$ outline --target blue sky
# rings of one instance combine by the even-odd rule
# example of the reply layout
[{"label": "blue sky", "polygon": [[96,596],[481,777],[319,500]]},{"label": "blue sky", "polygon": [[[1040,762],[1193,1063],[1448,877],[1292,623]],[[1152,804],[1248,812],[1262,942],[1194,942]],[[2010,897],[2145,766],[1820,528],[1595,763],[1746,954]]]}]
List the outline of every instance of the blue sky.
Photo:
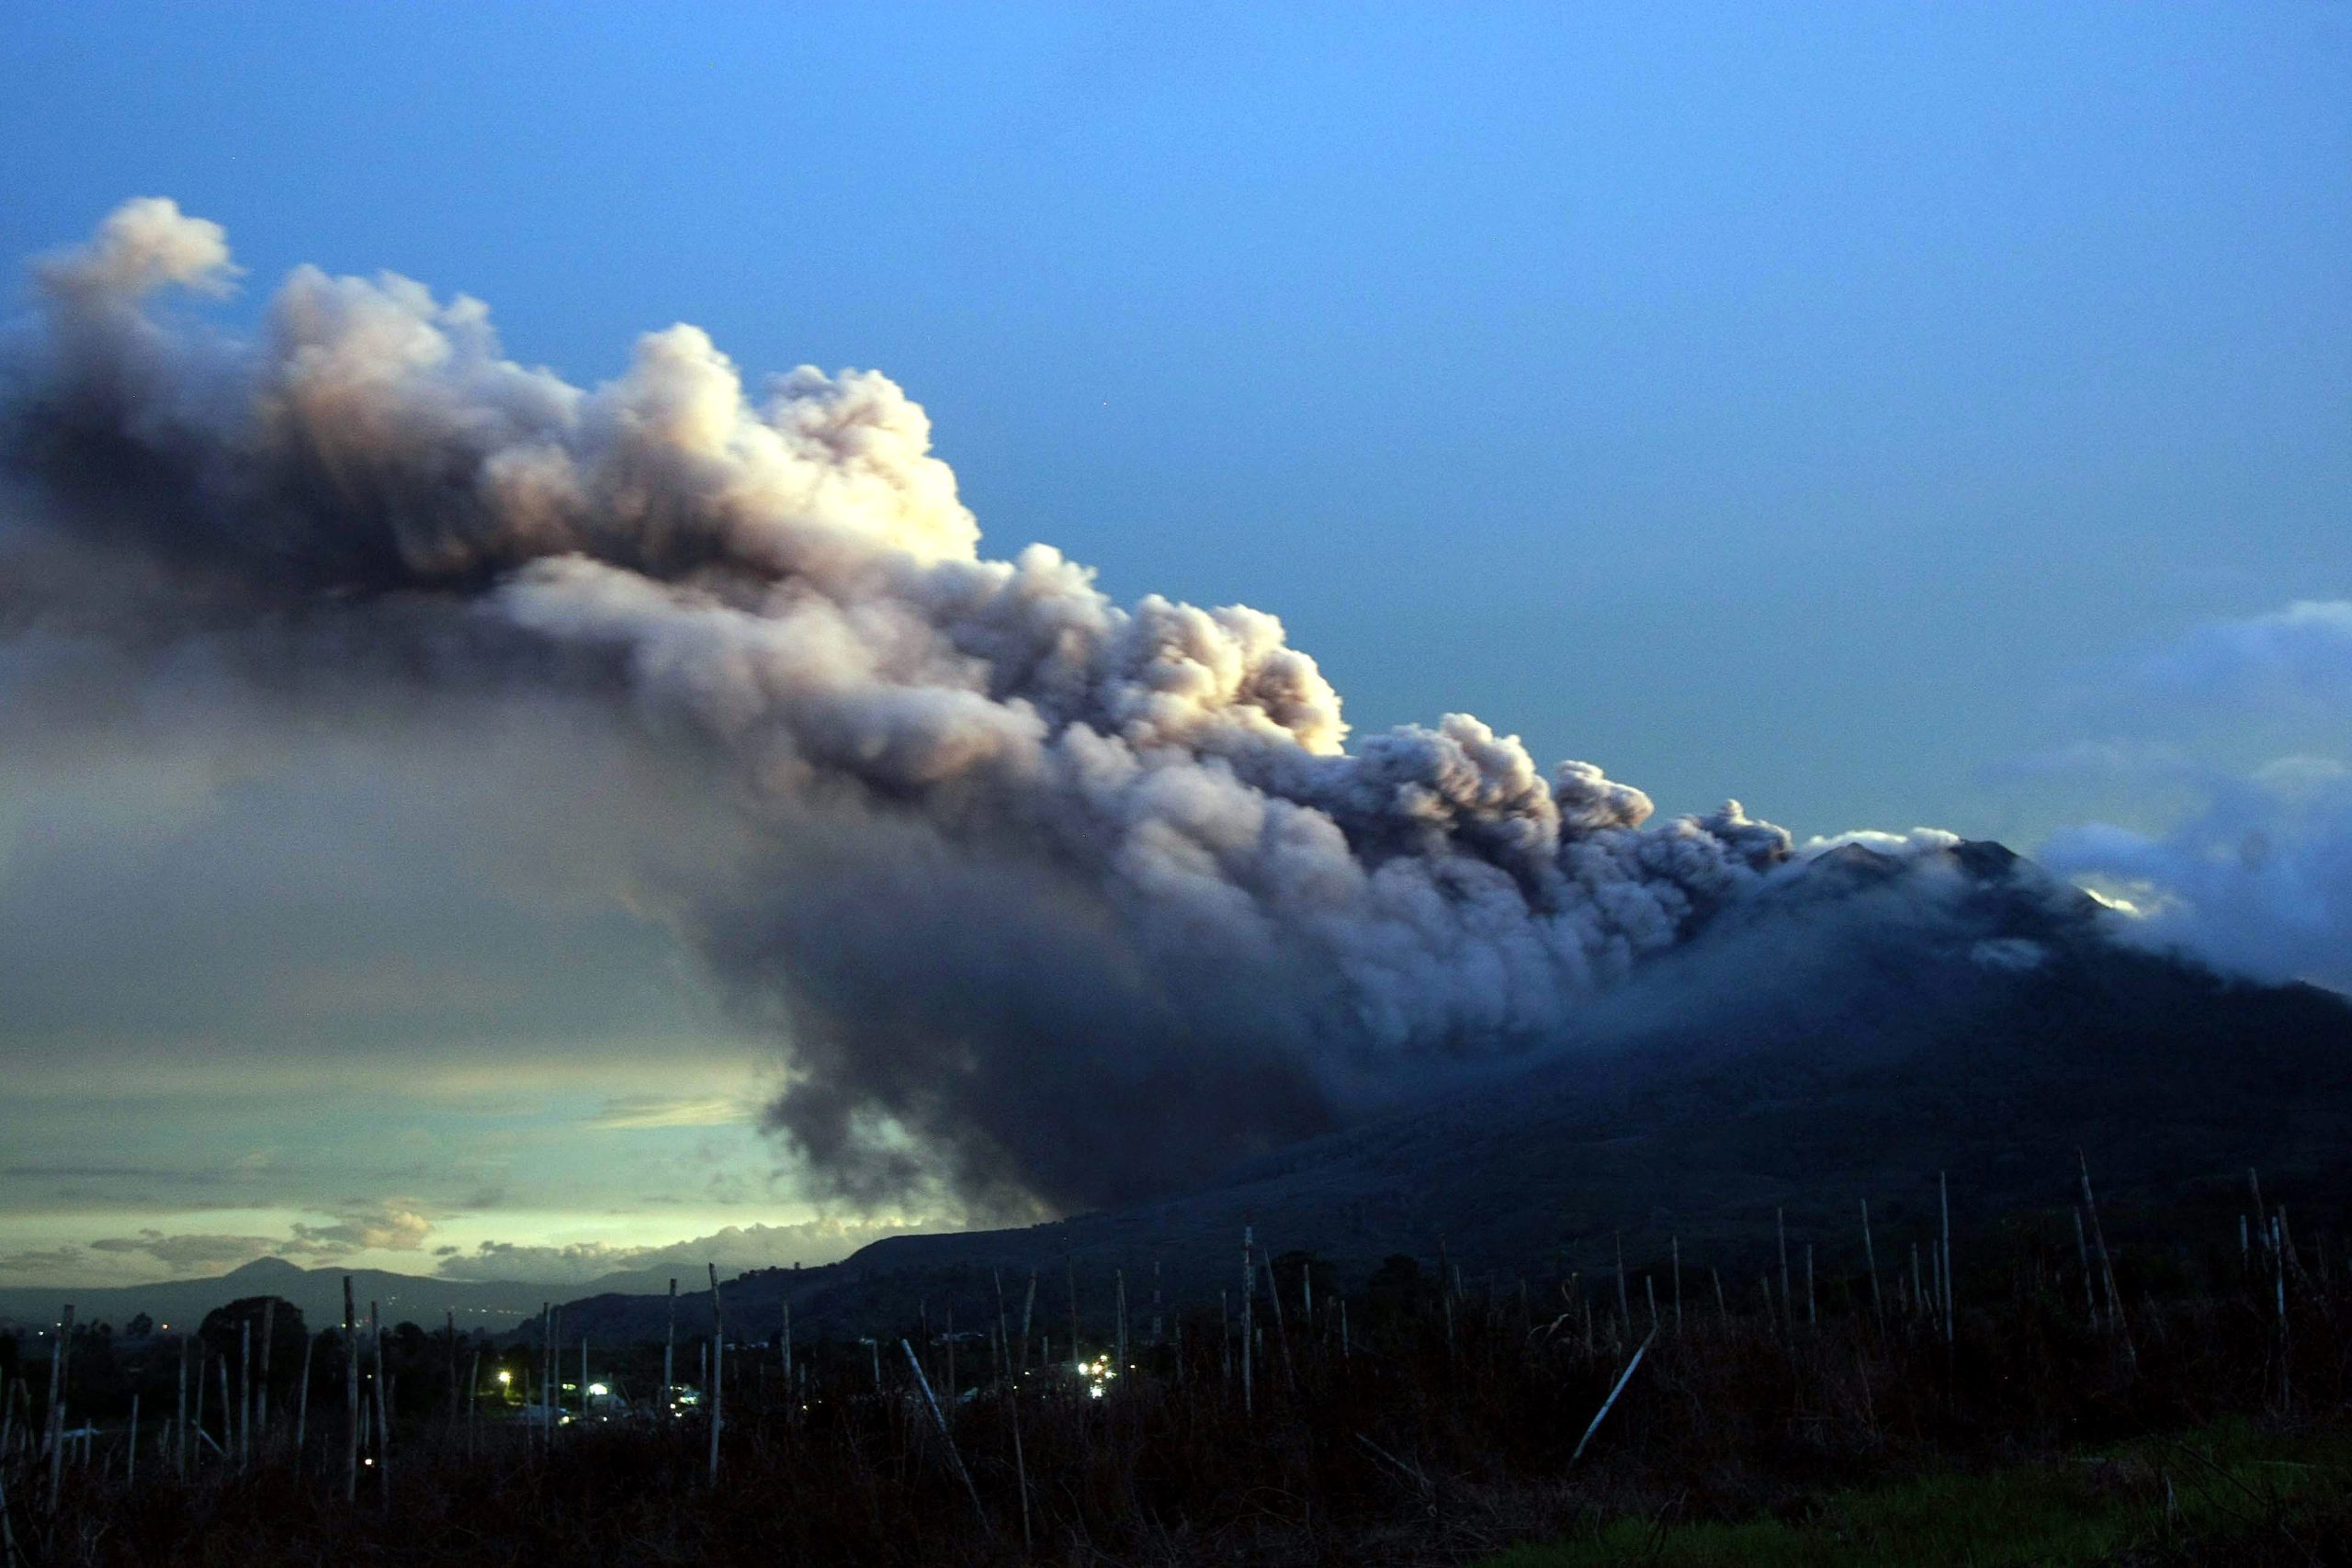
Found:
[{"label": "blue sky", "polygon": [[[511,354],[584,382],[617,373],[636,333],[693,321],[748,369],[879,367],[923,403],[994,554],[1042,538],[1098,567],[1111,591],[1271,609],[1323,664],[1361,730],[1463,708],[1692,810],[1731,795],[1803,834],[1928,823],[2032,845],[2086,815],[2158,833],[2179,809],[2181,775],[2018,765],[2117,733],[2220,769],[2346,746],[2343,709],[2201,712],[2189,737],[2114,673],[2210,629],[2352,591],[2352,10],[2287,6],[1130,7],[1122,6],[16,6],[0,29],[0,254],[17,258],[75,239],[125,196],[160,194],[225,225],[253,283],[234,317],[295,264],[399,272],[490,301]],[[575,917],[657,996],[619,1032],[703,1040],[705,1101],[768,1071],[756,1043],[729,1037],[651,938],[596,916],[523,914],[541,941]],[[0,1187],[27,1246],[68,1241],[98,1222],[21,1175]],[[34,790],[13,809],[85,846],[123,841],[120,824]],[[614,1192],[607,1231],[646,1240],[662,1229]],[[521,1217],[444,1223],[444,1235],[522,1239]],[[738,1121],[723,1156],[763,1173],[757,1139]],[[44,874],[19,833],[15,897]],[[108,1188],[124,1224],[164,1201]],[[446,1110],[417,1113],[426,1137],[460,1135]],[[707,1126],[661,1134],[708,1154]]]}]

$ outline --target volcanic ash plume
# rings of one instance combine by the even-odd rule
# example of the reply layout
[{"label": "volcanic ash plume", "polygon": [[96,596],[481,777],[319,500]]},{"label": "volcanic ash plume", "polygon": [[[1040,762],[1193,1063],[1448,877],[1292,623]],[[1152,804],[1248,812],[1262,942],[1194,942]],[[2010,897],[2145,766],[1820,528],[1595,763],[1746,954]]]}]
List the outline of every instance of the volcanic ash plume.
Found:
[{"label": "volcanic ash plume", "polygon": [[618,379],[588,390],[503,357],[484,306],[399,278],[292,274],[253,344],[206,328],[175,296],[225,292],[236,272],[220,229],[152,198],[116,210],[85,246],[37,264],[38,316],[15,344],[7,389],[10,510],[0,621],[157,657],[202,643],[264,689],[323,665],[411,692],[594,699],[708,769],[759,831],[760,863],[680,895],[675,911],[738,1003],[788,1032],[792,1078],[772,1118],[843,1190],[872,1195],[942,1179],[969,1195],[1084,1204],[1159,1189],[1419,1082],[1430,1065],[1510,1049],[1562,1027],[1586,998],[1683,936],[1789,854],[1787,836],[1737,807],[1645,829],[1648,799],[1580,761],[1541,773],[1520,741],[1462,714],[1346,744],[1340,698],[1271,615],[1148,599],[1121,607],[1048,546],[988,559],[921,409],[880,374],[797,369],[749,398],[736,367],[690,325],[646,335]]}]

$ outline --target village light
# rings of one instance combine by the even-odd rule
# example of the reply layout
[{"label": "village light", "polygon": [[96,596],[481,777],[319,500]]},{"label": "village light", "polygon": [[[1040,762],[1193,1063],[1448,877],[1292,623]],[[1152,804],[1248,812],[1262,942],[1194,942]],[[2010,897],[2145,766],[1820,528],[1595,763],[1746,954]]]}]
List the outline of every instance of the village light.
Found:
[{"label": "village light", "polygon": [[602,1397],[610,1393],[607,1385],[602,1382],[590,1383],[588,1390],[589,1395]]},{"label": "village light", "polygon": [[511,1384],[512,1379],[512,1372],[502,1369],[497,1374],[497,1381],[503,1386]]}]

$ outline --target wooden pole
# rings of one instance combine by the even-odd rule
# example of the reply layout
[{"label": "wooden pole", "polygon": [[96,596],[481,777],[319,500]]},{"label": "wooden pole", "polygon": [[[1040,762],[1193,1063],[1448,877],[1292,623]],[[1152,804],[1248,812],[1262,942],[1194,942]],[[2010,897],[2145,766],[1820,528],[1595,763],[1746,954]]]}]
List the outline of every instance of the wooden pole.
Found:
[{"label": "wooden pole", "polygon": [[1032,1320],[1037,1288],[1037,1271],[1033,1269],[1030,1273],[1023,1306],[1021,1345],[1020,1370],[1026,1371],[1028,1364],[1029,1349],[1032,1343]]},{"label": "wooden pole", "polygon": [[674,1382],[674,1351],[676,1319],[677,1280],[673,1276],[669,1280],[668,1303],[668,1322],[665,1338],[663,1363],[663,1388],[662,1392],[662,1409],[666,1412],[670,1406]]},{"label": "wooden pole", "polygon": [[480,1370],[481,1352],[478,1343],[472,1354],[467,1386],[465,1415],[466,1449],[469,1460],[475,1451],[475,1434],[480,1394]]},{"label": "wooden pole", "polygon": [[445,1332],[447,1336],[447,1423],[452,1429],[456,1427],[458,1416],[458,1340],[454,1325],[454,1309],[445,1307]]},{"label": "wooden pole", "polygon": [[1679,1247],[1679,1235],[1670,1238],[1670,1257],[1671,1260],[1675,1325],[1678,1338],[1684,1331],[1684,1316],[1681,1276]]},{"label": "wooden pole", "polygon": [[1115,1307],[1115,1373],[1123,1377],[1127,1370],[1127,1314],[1123,1269],[1114,1270]]},{"label": "wooden pole", "polygon": [[140,1408],[140,1394],[134,1391],[131,1401],[127,1452],[126,1486],[135,1486],[135,1478]]}]

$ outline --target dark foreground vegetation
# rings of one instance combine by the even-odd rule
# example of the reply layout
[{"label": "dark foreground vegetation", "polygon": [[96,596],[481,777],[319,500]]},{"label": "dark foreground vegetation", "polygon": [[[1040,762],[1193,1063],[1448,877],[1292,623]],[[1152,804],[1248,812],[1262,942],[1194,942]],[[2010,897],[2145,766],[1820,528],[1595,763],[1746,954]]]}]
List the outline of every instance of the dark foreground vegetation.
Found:
[{"label": "dark foreground vegetation", "polygon": [[[481,1346],[409,1328],[384,1335],[393,1416],[381,1448],[370,1411],[374,1346],[360,1334],[364,1436],[347,1415],[339,1332],[310,1339],[309,1412],[293,1410],[304,1331],[275,1340],[267,1424],[243,1443],[219,1423],[220,1360],[204,1438],[182,1445],[175,1388],[182,1350],[163,1338],[128,1387],[141,1396],[140,1434],[91,1387],[96,1430],[44,1456],[45,1375],[38,1342],[20,1346],[1,1457],[10,1563],[254,1562],[1497,1562],[1524,1568],[1608,1562],[2336,1562],[2352,1561],[2352,1276],[2267,1220],[2207,1246],[2141,1247],[2109,1259],[2062,1214],[2016,1223],[1939,1283],[1939,1240],[1901,1257],[1881,1237],[1875,1271],[1820,1269],[1802,1247],[1735,1281],[1689,1258],[1600,1280],[1460,1280],[1444,1266],[1397,1258],[1342,1297],[1327,1269],[1295,1253],[1256,1269],[1253,1300],[1130,1321],[1126,1376],[1081,1377],[1067,1353],[1002,1376],[998,1325],[952,1345],[910,1321],[901,1339],[793,1346],[740,1347],[728,1355],[717,1460],[701,1414],[655,1414],[655,1398],[548,1430],[494,1395],[538,1385],[544,1345]],[[660,1383],[662,1345],[591,1355],[589,1378],[650,1391]],[[704,1345],[679,1341],[680,1381],[693,1382]],[[243,1350],[224,1317],[207,1337]]]}]

